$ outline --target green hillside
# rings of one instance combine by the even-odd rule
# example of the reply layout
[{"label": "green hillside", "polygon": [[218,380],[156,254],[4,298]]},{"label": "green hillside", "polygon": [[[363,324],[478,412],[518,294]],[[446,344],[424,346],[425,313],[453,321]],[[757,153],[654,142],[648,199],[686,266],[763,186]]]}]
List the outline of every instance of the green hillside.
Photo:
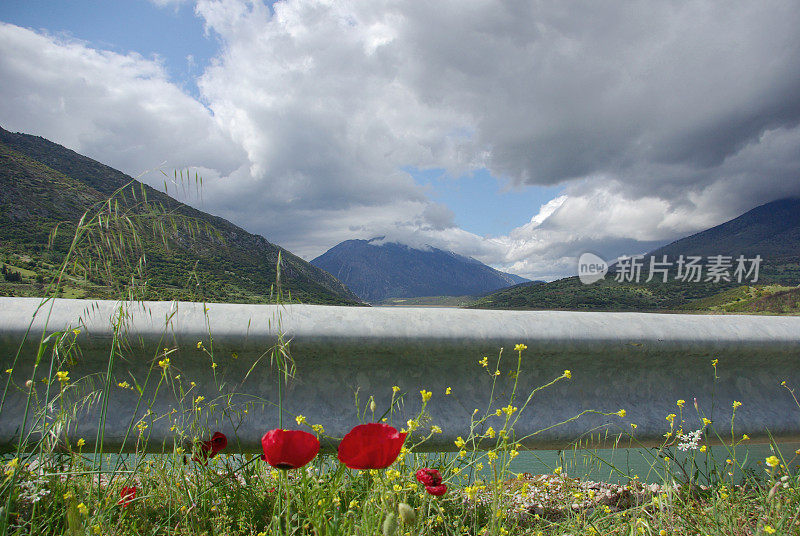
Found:
[{"label": "green hillside", "polygon": [[[704,261],[715,255],[744,256],[748,259],[760,255],[762,259],[757,283],[747,279],[715,282],[711,281],[687,282],[676,279],[676,270],[672,269],[665,284],[658,278],[646,283],[647,268],[643,269],[639,282],[615,281],[617,267],[612,266],[604,279],[589,285],[582,284],[577,276],[537,285],[520,285],[480,298],[469,307],[500,309],[553,309],[607,311],[662,311],[667,310],[736,312],[797,313],[797,304],[791,300],[797,296],[796,286],[800,284],[800,199],[784,199],[760,206],[731,221],[674,242],[645,255],[642,262],[645,267],[649,266],[651,256],[659,261],[666,255],[668,261],[675,261],[681,255],[702,257]],[[745,297],[742,285],[749,282],[752,289]]]},{"label": "green hillside", "polygon": [[[107,298],[119,297],[119,289],[134,287],[143,299],[179,299],[253,303],[268,302],[275,289],[277,260],[281,254],[281,290],[285,298],[308,303],[337,304],[357,304],[361,301],[334,277],[259,236],[249,233],[227,221],[192,208],[114,169],[39,137],[11,133],[0,128],[0,261],[7,272],[0,277],[0,296],[40,296],[56,274],[71,246],[78,222],[85,213],[96,218],[88,222],[64,276],[63,296]],[[57,226],[57,234],[50,245],[49,238]]]}]

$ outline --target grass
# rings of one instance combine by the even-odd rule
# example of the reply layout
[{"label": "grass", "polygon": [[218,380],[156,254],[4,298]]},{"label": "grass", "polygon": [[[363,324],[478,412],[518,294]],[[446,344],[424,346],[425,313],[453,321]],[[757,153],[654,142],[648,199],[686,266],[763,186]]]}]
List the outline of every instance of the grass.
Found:
[{"label": "grass", "polygon": [[[590,482],[569,474],[563,462],[542,476],[511,471],[512,463],[531,436],[518,436],[515,425],[522,414],[533,411],[531,401],[538,390],[572,379],[569,369],[532,392],[518,392],[516,382],[506,406],[495,407],[493,391],[486,408],[471,415],[468,434],[456,440],[453,453],[426,454],[425,443],[442,430],[427,415],[432,392],[406,393],[395,387],[388,407],[378,408],[372,396],[358,406],[354,423],[385,420],[408,434],[397,459],[387,466],[363,471],[347,468],[333,454],[317,455],[307,466],[278,471],[251,453],[237,451],[235,435],[223,452],[208,460],[205,444],[215,430],[207,426],[213,419],[243,411],[224,396],[209,401],[195,392],[192,379],[173,372],[176,347],[159,349],[145,378],[119,379],[116,365],[134,352],[125,336],[126,310],[122,305],[116,318],[105,369],[83,378],[69,376],[80,355],[79,328],[28,334],[39,339],[36,355],[19,352],[11,358],[0,404],[0,420],[16,420],[23,434],[0,464],[0,535],[251,535],[489,535],[526,534],[713,535],[800,534],[800,481],[790,470],[798,453],[781,453],[776,445],[757,471],[746,469],[748,437],[733,435],[738,401],[730,409],[730,421],[723,426],[704,421],[704,409],[680,399],[665,421],[665,435],[660,447],[648,451],[648,467],[659,483],[643,484],[638,477],[617,469],[617,482]],[[66,259],[47,286],[49,296],[58,296],[69,284],[72,270],[107,272],[110,264],[129,268],[131,276],[111,282],[121,297],[135,299],[140,293],[142,257],[137,257],[136,233],[108,202],[83,218]],[[323,423],[310,423],[302,416],[284,423],[280,392],[296,379],[289,341],[280,334],[261,364],[279,371],[276,387],[280,419],[263,427],[300,428],[330,443],[342,438],[326,436]],[[108,403],[114,389],[136,394],[122,450],[111,452],[104,445]],[[81,408],[97,409],[96,436],[83,438],[73,433]],[[431,495],[416,474],[424,467],[438,470],[447,489],[443,495]],[[170,412],[156,416],[152,405],[159,390],[171,390],[177,402]],[[162,445],[149,441],[150,430],[161,420],[168,420],[173,440]],[[11,414],[5,403],[10,392],[21,395],[26,402],[23,414]],[[583,450],[578,442],[571,452],[589,464],[601,462],[596,451]],[[421,396],[421,410],[408,418],[403,413],[405,399]],[[634,425],[619,436],[617,445],[638,446]],[[515,347],[516,367],[511,377],[520,377],[525,345]],[[211,333],[207,342],[196,344],[216,364]],[[496,375],[484,357],[476,374]],[[54,300],[43,299],[38,314],[46,316]],[[714,359],[708,369],[716,381],[718,363]],[[704,423],[696,432],[687,426],[690,420]],[[581,418],[588,410],[552,427]],[[606,415],[626,416],[624,409]],[[275,298],[281,298],[278,279]]]}]

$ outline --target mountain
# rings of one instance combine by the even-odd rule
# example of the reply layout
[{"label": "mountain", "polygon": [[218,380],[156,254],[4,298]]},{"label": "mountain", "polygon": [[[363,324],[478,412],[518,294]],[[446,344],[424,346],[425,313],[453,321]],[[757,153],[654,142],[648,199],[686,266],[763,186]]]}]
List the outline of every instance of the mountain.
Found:
[{"label": "mountain", "polygon": [[[637,311],[682,310],[715,310],[737,312],[790,312],[798,307],[787,303],[797,294],[786,290],[800,284],[800,199],[790,198],[771,202],[757,207],[730,221],[676,241],[650,252],[642,258],[642,276],[640,281],[616,281],[622,262],[612,265],[606,277],[590,285],[583,285],[576,276],[540,285],[505,289],[479,299],[470,307],[502,309],[632,310]],[[701,256],[703,264],[708,264],[709,258],[720,255],[732,257],[731,276],[735,270],[737,258],[742,255],[747,259],[761,257],[757,287],[742,284],[755,285],[751,277],[738,281],[733,277],[728,281],[705,281],[705,274],[699,282],[678,280],[676,264],[669,269],[667,282],[657,277],[646,283],[651,258],[660,262],[666,254],[668,262],[676,263],[680,256]],[[774,289],[765,289],[764,285],[774,285]],[[746,263],[747,270],[753,263]]]},{"label": "mountain", "polygon": [[[70,247],[78,222],[84,213],[102,213],[102,219],[85,226],[83,239],[73,251],[74,256],[62,295],[72,297],[115,298],[115,289],[135,275],[145,299],[180,299],[256,303],[271,300],[271,287],[276,281],[276,266],[279,253],[281,257],[281,291],[285,298],[308,303],[357,304],[361,301],[338,280],[282,248],[223,219],[192,208],[114,169],[40,137],[10,132],[0,128],[0,258],[4,271],[0,279],[0,295],[42,295],[45,285],[57,271]],[[52,246],[48,248],[48,238],[57,224],[59,229]],[[140,259],[146,260],[140,274],[136,268]]]},{"label": "mountain", "polygon": [[320,256],[312,260],[312,264],[327,271],[342,281],[362,299],[373,303],[389,298],[406,298],[426,296],[452,296],[477,295],[528,281],[518,276],[501,272],[481,263],[474,259],[432,247],[417,249],[397,243],[385,242],[381,237],[370,240],[347,240],[335,246]]}]

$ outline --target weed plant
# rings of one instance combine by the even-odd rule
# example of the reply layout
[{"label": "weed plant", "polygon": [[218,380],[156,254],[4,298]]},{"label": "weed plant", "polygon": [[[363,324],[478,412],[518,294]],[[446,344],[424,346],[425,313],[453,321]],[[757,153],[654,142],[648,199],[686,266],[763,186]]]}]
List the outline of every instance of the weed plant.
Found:
[{"label": "weed plant", "polygon": [[[425,445],[443,430],[429,418],[434,392],[407,393],[394,386],[389,407],[378,408],[374,396],[358,404],[352,432],[343,438],[327,436],[323,423],[310,423],[302,414],[285,420],[280,395],[296,374],[289,341],[280,334],[259,365],[277,370],[278,419],[270,437],[265,428],[264,457],[237,451],[238,437],[224,437],[207,426],[213,417],[242,415],[229,394],[209,401],[197,393],[193,380],[175,372],[176,347],[164,346],[153,356],[151,369],[144,379],[121,380],[116,373],[118,361],[133,352],[126,335],[129,302],[120,302],[105,369],[82,378],[72,377],[72,366],[81,359],[80,328],[27,334],[39,338],[35,356],[25,353],[23,344],[11,361],[0,401],[0,420],[19,419],[20,438],[2,458],[0,482],[0,534],[5,535],[302,535],[399,535],[616,534],[635,535],[800,534],[800,505],[797,476],[789,471],[798,453],[787,459],[775,446],[759,472],[746,469],[748,437],[733,434],[738,401],[730,409],[730,426],[717,429],[698,404],[677,400],[675,412],[666,416],[664,442],[650,453],[649,467],[660,483],[646,484],[618,469],[618,482],[591,482],[568,475],[562,463],[543,476],[511,472],[511,463],[539,431],[522,437],[515,430],[521,415],[531,411],[535,393],[572,377],[570,369],[528,393],[517,389],[526,345],[516,345],[512,393],[505,406],[496,407],[493,387],[486,407],[471,414],[468,435],[456,438],[454,453],[426,454]],[[58,277],[49,284],[54,297],[65,279],[81,272],[104,273],[123,298],[135,299],[146,281],[146,260],[136,245],[140,227],[123,213],[113,199],[82,218]],[[104,437],[109,400],[114,390],[130,390],[136,397],[121,449],[109,453]],[[96,437],[75,437],[78,414],[92,407],[98,420]],[[171,444],[152,446],[149,431],[164,418],[173,436]],[[218,376],[211,332],[206,342],[197,341],[197,349],[209,357],[216,386],[222,387],[223,377]],[[638,447],[635,424],[620,424],[616,445]],[[153,410],[155,397],[169,389],[177,403],[168,413],[157,415]],[[493,367],[487,357],[476,356],[476,373],[498,378],[501,350]],[[26,396],[23,415],[10,414],[5,401],[14,390]],[[421,398],[421,410],[410,418],[403,415],[404,401],[411,396]],[[589,410],[550,427],[557,427],[589,413],[624,419],[625,409],[612,412]],[[609,462],[575,442],[574,454],[595,462]],[[320,440],[341,444],[338,454],[317,455]],[[36,314],[48,316],[54,300],[45,298]],[[709,444],[723,444],[727,457],[718,460]],[[118,278],[120,265],[131,270],[128,278]],[[708,372],[716,377],[718,362],[715,358]],[[273,292],[281,299],[279,278]],[[284,433],[287,427],[299,428],[302,432]],[[436,398],[453,395],[449,387]]]}]

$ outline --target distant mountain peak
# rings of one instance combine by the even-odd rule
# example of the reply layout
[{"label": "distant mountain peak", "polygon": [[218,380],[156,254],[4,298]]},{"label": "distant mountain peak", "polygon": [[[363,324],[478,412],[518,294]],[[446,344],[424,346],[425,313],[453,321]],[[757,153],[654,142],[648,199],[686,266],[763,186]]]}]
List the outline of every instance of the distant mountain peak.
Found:
[{"label": "distant mountain peak", "polygon": [[479,295],[529,281],[521,277],[498,271],[474,259],[428,245],[421,248],[380,237],[367,240],[359,239],[347,240],[335,246],[322,255],[311,261],[312,264],[327,271],[339,279],[363,300],[377,302],[389,298],[409,298],[431,296],[452,296]]}]

